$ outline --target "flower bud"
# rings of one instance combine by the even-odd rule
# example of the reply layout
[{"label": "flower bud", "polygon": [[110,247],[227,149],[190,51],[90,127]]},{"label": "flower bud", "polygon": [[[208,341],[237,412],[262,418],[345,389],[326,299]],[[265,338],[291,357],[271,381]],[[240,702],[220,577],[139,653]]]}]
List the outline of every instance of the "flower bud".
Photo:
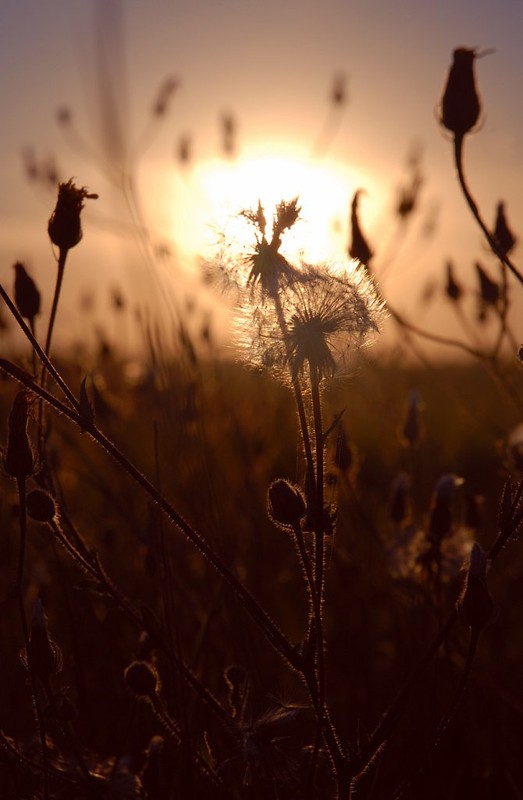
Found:
[{"label": "flower bud", "polygon": [[82,237],[81,221],[80,217],[84,204],[84,198],[96,199],[98,195],[88,193],[85,187],[78,189],[71,178],[67,183],[60,183],[58,189],[58,197],[56,206],[49,220],[48,231],[51,241],[61,249],[67,250],[77,245]]},{"label": "flower bud", "polygon": [[155,697],[159,690],[160,682],[158,673],[154,665],[146,661],[134,661],[128,666],[124,672],[124,678],[127,685],[136,696],[140,697]]},{"label": "flower bud", "polygon": [[494,612],[494,603],[487,584],[488,561],[485,552],[479,543],[474,543],[470,556],[470,562],[464,586],[457,604],[458,613],[463,623],[474,630],[479,631],[485,627],[491,620]]},{"label": "flower bud", "polygon": [[480,285],[480,300],[486,305],[496,305],[499,299],[500,293],[500,289],[498,284],[490,278],[479,262],[476,262],[475,266]]},{"label": "flower bud", "polygon": [[22,263],[18,262],[14,264],[15,274],[15,283],[14,287],[15,303],[22,317],[31,321],[40,313],[40,293],[33,279],[30,277]]},{"label": "flower bud", "polygon": [[9,418],[8,437],[7,447],[4,456],[4,468],[8,475],[19,480],[29,477],[34,471],[35,458],[27,431],[29,415],[29,410],[31,403],[31,395],[25,391],[20,391],[15,397]]},{"label": "flower bud", "polygon": [[303,497],[299,489],[286,480],[282,479],[278,479],[273,482],[269,488],[267,498],[267,508],[269,516],[275,524],[284,528],[291,528],[296,525],[299,525],[301,520],[306,514],[306,505]]},{"label": "flower bud", "polygon": [[56,514],[56,507],[53,497],[45,491],[36,488],[29,493],[26,500],[28,513],[31,518],[38,522],[46,523],[52,521]]},{"label": "flower bud", "polygon": [[453,51],[453,63],[450,69],[441,104],[441,123],[456,136],[462,136],[469,132],[477,123],[480,112],[480,103],[475,84],[474,67],[474,61],[477,55],[475,50],[462,47]]}]

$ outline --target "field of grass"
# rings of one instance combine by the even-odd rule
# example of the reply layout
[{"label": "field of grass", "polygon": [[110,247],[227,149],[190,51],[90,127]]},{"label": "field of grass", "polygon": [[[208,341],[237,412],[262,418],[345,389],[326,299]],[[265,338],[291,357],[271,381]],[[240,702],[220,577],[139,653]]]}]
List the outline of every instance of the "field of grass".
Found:
[{"label": "field of grass", "polygon": [[[87,798],[163,800],[399,800],[403,798],[522,798],[523,644],[520,633],[523,610],[523,459],[521,350],[511,322],[511,304],[523,278],[511,256],[515,243],[500,205],[495,232],[486,228],[466,185],[462,163],[464,139],[480,111],[470,81],[475,51],[457,50],[442,104],[442,123],[454,136],[457,179],[499,266],[495,282],[477,267],[482,336],[472,336],[466,361],[411,366],[400,356],[363,347],[389,313],[407,342],[438,338],[414,327],[378,295],[354,196],[350,255],[361,262],[334,266],[288,263],[279,246],[300,215],[298,199],[280,202],[270,226],[260,205],[241,214],[252,229],[252,250],[245,259],[217,260],[216,269],[236,290],[236,337],[243,356],[232,362],[216,357],[208,331],[199,340],[182,319],[173,319],[170,334],[149,330],[140,369],[126,361],[117,345],[102,344],[87,368],[78,353],[53,354],[53,335],[60,322],[60,285],[72,249],[80,244],[82,207],[95,196],[71,182],[61,183],[47,230],[57,253],[57,277],[45,339],[33,336],[41,294],[22,264],[16,264],[14,287],[0,288],[5,311],[25,335],[26,351],[1,352],[0,437],[2,443],[0,575],[0,798]],[[446,300],[460,304],[461,291],[448,266]]]}]

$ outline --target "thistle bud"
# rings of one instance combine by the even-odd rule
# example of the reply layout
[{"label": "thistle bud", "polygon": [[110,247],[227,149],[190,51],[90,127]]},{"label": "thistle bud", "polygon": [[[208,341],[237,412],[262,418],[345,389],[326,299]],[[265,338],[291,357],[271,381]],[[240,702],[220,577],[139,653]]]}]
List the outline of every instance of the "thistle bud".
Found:
[{"label": "thistle bud", "polygon": [[447,82],[441,102],[441,123],[456,136],[463,136],[471,130],[478,122],[480,111],[480,100],[475,86],[474,63],[477,54],[475,50],[462,47],[453,51],[453,63],[449,71]]},{"label": "thistle bud", "polygon": [[299,524],[306,514],[306,505],[300,490],[289,482],[283,479],[278,479],[273,482],[269,488],[267,498],[267,506],[268,514],[272,521],[277,525],[284,528],[290,528]]},{"label": "thistle bud", "polygon": [[31,400],[31,395],[25,391],[20,391],[15,397],[9,418],[8,437],[7,445],[3,460],[6,473],[19,480],[29,477],[34,472],[35,458],[27,430]]},{"label": "thistle bud", "polygon": [[78,189],[71,178],[67,183],[60,183],[58,189],[58,197],[56,206],[49,220],[48,231],[51,241],[61,249],[67,250],[77,245],[82,238],[81,219],[81,212],[84,206],[84,199],[96,199],[99,195],[89,193],[85,187]]},{"label": "thistle bud", "polygon": [[18,262],[14,264],[15,274],[15,283],[14,287],[15,303],[20,313],[23,318],[29,320],[31,324],[40,311],[40,293],[33,279],[30,277],[22,263]]},{"label": "thistle bud", "polygon": [[455,279],[453,265],[451,261],[448,261],[446,265],[446,279],[445,292],[448,298],[454,302],[458,302],[461,298],[463,294],[463,289],[459,283]]},{"label": "thistle bud", "polygon": [[145,661],[133,661],[126,669],[124,673],[124,678],[127,685],[132,692],[139,697],[146,697],[153,698],[157,695],[160,685],[159,675],[153,664]]},{"label": "thistle bud", "polygon": [[53,497],[45,491],[36,488],[27,495],[27,509],[29,516],[37,522],[46,523],[51,522],[56,515],[56,507]]},{"label": "thistle bud", "polygon": [[373,252],[366,240],[361,229],[359,221],[358,210],[359,198],[363,190],[357,190],[354,195],[351,206],[351,232],[352,238],[349,250],[349,255],[363,264],[368,267],[373,256]]},{"label": "thistle bud", "polygon": [[515,236],[509,227],[506,219],[504,202],[500,201],[497,206],[495,226],[494,229],[494,238],[496,241],[499,249],[503,255],[509,254],[516,244],[516,238]]},{"label": "thistle bud", "polygon": [[408,398],[406,414],[400,437],[406,446],[413,447],[418,444],[421,437],[420,411],[421,405],[419,393],[416,389],[411,389]]},{"label": "thistle bud", "polygon": [[491,621],[494,610],[494,603],[487,584],[488,561],[485,552],[479,543],[474,543],[470,556],[470,561],[463,589],[457,604],[458,613],[463,623],[476,631],[480,631]]}]

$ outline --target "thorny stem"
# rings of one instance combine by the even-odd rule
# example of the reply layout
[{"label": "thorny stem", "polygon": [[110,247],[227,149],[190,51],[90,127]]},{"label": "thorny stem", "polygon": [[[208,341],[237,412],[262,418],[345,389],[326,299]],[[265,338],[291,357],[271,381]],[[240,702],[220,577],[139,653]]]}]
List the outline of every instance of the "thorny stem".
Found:
[{"label": "thorny stem", "polygon": [[325,677],[324,642],[322,620],[322,613],[324,589],[324,457],[324,437],[323,433],[320,390],[320,381],[317,368],[309,361],[314,425],[316,458],[316,493],[313,509],[315,540],[315,584],[314,591],[315,613],[317,609],[316,632],[317,677],[318,688],[317,709],[317,726],[310,770],[310,790],[312,790],[322,734],[325,700]]},{"label": "thorny stem", "polygon": [[468,188],[463,169],[463,147],[464,135],[455,135],[454,140],[454,159],[460,185],[468,205],[473,215],[486,238],[491,249],[500,260],[508,268],[521,284],[523,284],[523,276],[512,262],[507,253],[502,250],[495,238],[489,230],[482,218],[476,203]]}]

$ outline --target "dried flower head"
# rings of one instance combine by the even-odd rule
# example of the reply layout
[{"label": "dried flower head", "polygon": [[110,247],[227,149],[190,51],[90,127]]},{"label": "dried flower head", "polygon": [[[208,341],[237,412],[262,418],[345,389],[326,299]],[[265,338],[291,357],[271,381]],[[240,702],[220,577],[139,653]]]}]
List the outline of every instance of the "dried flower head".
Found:
[{"label": "dried flower head", "polygon": [[59,248],[67,250],[77,245],[82,237],[81,220],[80,218],[85,199],[96,199],[99,195],[88,192],[85,187],[77,188],[72,179],[65,183],[60,183],[58,189],[58,197],[56,206],[49,220],[48,231],[51,241]]},{"label": "dried flower head", "polygon": [[378,331],[383,312],[383,303],[365,269],[354,264],[335,268],[332,264],[319,267],[304,266],[278,294],[279,305],[275,308],[268,304],[257,308],[253,316],[252,307],[244,308],[238,320],[239,342],[249,351],[253,364],[270,368],[285,381],[291,375],[293,379],[311,370],[317,380],[333,377],[346,362],[351,350],[362,345],[371,334]]}]

